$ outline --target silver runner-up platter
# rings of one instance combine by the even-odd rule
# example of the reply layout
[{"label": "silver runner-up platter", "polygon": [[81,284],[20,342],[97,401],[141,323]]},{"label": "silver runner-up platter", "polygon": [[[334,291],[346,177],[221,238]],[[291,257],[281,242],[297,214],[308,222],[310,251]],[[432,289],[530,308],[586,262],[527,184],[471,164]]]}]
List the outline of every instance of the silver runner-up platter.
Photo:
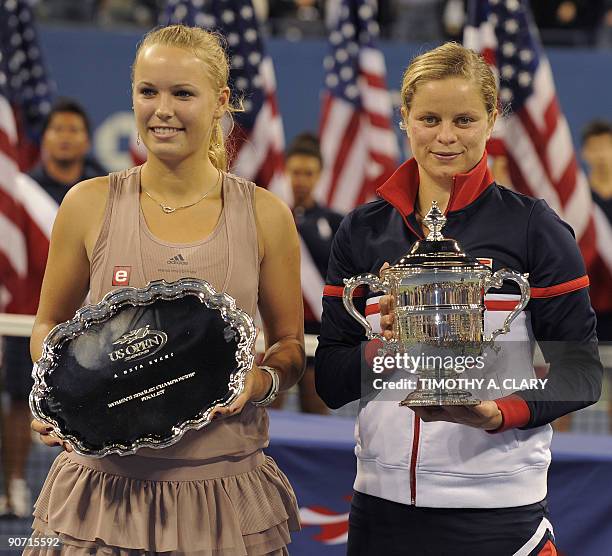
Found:
[{"label": "silver runner-up platter", "polygon": [[229,406],[243,390],[246,375],[253,365],[256,331],[252,318],[237,307],[234,299],[226,293],[219,293],[205,280],[185,278],[175,282],[153,281],[143,288],[128,287],[109,292],[97,305],[88,305],[78,310],[74,318],[53,328],[44,341],[42,357],[35,363],[33,371],[34,385],[30,395],[30,407],[34,417],[51,425],[53,435],[68,442],[75,452],[85,456],[100,457],[110,454],[129,455],[144,447],[162,448],[175,444],[189,429],[200,429],[211,423],[211,412],[217,406]]},{"label": "silver runner-up platter", "polygon": [[[477,259],[466,254],[455,240],[443,236],[441,231],[447,220],[434,201],[423,222],[431,232],[426,238],[415,243],[408,254],[401,258],[398,263],[382,270],[379,277],[373,274],[362,274],[345,280],[343,302],[346,309],[365,329],[367,338],[380,340],[384,344],[379,352],[384,354],[405,353],[426,355],[423,360],[438,361],[456,357],[478,356],[487,348],[493,348],[496,336],[509,332],[511,323],[526,306],[530,298],[528,275],[505,269],[494,272]],[[410,370],[419,378],[414,384],[443,384],[429,388],[418,386],[399,404],[407,406],[475,405],[481,402],[467,390],[449,389],[442,385],[453,382],[445,380],[459,377],[460,373],[447,365],[434,364]],[[361,285],[368,285],[373,292],[382,292],[393,297],[393,339],[387,341],[382,334],[374,333],[370,324],[353,304],[353,291]],[[491,288],[500,288],[505,280],[514,281],[520,289],[521,299],[505,320],[502,327],[485,335],[484,318],[484,295]]]}]

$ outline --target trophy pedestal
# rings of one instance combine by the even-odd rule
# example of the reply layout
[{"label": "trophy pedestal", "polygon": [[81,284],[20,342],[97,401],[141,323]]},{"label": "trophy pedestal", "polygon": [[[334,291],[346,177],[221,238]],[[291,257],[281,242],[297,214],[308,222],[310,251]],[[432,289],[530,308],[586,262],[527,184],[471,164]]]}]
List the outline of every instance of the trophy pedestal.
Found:
[{"label": "trophy pedestal", "polygon": [[432,390],[424,390],[416,391],[408,395],[404,400],[399,403],[400,406],[411,407],[429,407],[452,406],[466,406],[479,405],[481,401],[473,397],[471,393],[463,390],[451,391],[445,391],[441,389],[434,389]]},{"label": "trophy pedestal", "polygon": [[[407,407],[429,407],[452,406],[470,406],[479,404],[480,400],[474,397],[468,390],[460,389],[448,389],[443,386],[434,385],[432,388],[419,388],[409,394],[399,405]],[[446,369],[428,369],[419,373],[419,382],[428,380],[439,383],[444,380],[456,378],[457,374],[454,371]]]}]

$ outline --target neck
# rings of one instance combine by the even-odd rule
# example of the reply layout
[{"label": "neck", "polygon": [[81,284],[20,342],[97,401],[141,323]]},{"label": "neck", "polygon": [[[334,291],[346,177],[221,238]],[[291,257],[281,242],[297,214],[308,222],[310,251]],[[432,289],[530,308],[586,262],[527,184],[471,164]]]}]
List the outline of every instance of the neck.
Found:
[{"label": "neck", "polygon": [[589,177],[590,184],[593,190],[603,198],[605,199],[612,198],[612,168],[602,168],[595,171],[593,171]]},{"label": "neck", "polygon": [[315,204],[315,202],[314,198],[310,197],[309,198],[298,200],[299,201],[294,201],[294,209],[299,208],[301,208],[305,210],[312,208]]},{"label": "neck", "polygon": [[82,160],[77,159],[77,160],[66,162],[49,159],[44,161],[44,167],[47,174],[56,181],[64,184],[68,186],[74,185],[81,177],[83,173],[83,168],[84,164]]},{"label": "neck", "polygon": [[447,184],[442,184],[435,181],[430,178],[424,172],[420,171],[420,179],[416,202],[416,207],[422,216],[425,216],[431,207],[433,200],[437,201],[438,207],[444,214],[449,203],[452,187],[452,180]]},{"label": "neck", "polygon": [[[141,170],[141,186],[157,199],[171,206],[180,205],[193,201],[200,196],[218,180],[219,173],[208,158],[201,160],[187,159],[173,165],[162,161],[150,155]],[[212,191],[206,198],[214,198],[219,195],[217,191]]]}]

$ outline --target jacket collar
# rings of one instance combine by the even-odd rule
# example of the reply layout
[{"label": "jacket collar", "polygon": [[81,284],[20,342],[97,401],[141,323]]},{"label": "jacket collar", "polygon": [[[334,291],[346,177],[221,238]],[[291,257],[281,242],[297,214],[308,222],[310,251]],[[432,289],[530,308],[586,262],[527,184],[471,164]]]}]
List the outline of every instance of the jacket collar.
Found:
[{"label": "jacket collar", "polygon": [[[416,160],[412,158],[401,165],[387,181],[377,189],[377,194],[396,208],[405,219],[414,212],[414,208],[419,186],[419,173]],[[457,211],[467,206],[477,199],[494,181],[493,177],[487,165],[487,155],[486,150],[480,161],[472,170],[467,173],[454,176],[451,194],[446,213]]]}]

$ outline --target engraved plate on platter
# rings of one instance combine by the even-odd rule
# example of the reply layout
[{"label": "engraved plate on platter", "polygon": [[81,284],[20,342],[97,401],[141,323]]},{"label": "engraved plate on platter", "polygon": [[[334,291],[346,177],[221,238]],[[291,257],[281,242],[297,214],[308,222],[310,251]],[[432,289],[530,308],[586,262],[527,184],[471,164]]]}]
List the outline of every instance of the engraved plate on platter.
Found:
[{"label": "engraved plate on platter", "polygon": [[69,443],[78,454],[97,457],[113,454],[134,454],[140,447],[162,448],[175,444],[189,429],[200,429],[210,423],[212,410],[217,406],[229,406],[242,391],[246,374],[253,365],[256,331],[252,318],[237,307],[234,299],[226,293],[219,293],[205,280],[185,278],[171,283],[161,280],[151,282],[144,288],[123,288],[108,293],[99,304],[81,307],[72,320],[57,325],[44,340],[42,357],[33,368],[34,386],[30,395],[30,407],[35,417],[54,426],[53,434]]}]

